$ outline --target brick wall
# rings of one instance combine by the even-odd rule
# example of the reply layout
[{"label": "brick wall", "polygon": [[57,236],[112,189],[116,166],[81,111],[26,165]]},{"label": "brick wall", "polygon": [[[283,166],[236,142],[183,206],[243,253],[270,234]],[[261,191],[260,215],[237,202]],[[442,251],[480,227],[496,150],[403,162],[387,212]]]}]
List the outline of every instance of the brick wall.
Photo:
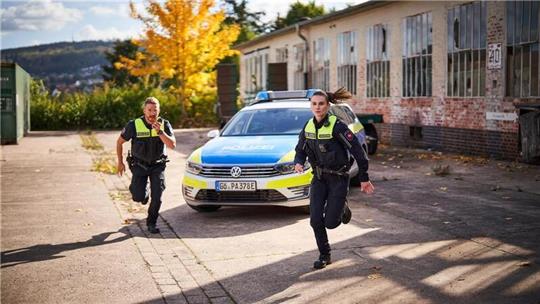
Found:
[{"label": "brick wall", "polygon": [[[348,15],[325,22],[317,22],[302,27],[302,32],[311,43],[315,39],[322,37],[330,39],[331,46],[330,63],[330,89],[337,89],[337,37],[340,32],[351,30],[358,33],[357,87],[359,92],[350,103],[356,113],[375,113],[383,115],[385,123],[378,126],[378,131],[382,141],[386,143],[429,147],[441,150],[465,152],[507,158],[515,158],[519,153],[519,125],[517,121],[506,121],[487,119],[487,112],[504,113],[518,113],[516,105],[525,103],[538,104],[538,100],[513,99],[505,97],[506,19],[505,2],[487,1],[487,9],[486,38],[488,43],[502,43],[503,49],[502,69],[492,70],[486,69],[485,80],[486,96],[480,97],[451,98],[446,96],[447,58],[447,10],[469,1],[400,1],[386,3],[382,6]],[[432,71],[432,97],[402,98],[402,24],[403,18],[424,12],[431,12],[433,32]],[[388,45],[390,57],[390,97],[382,98],[366,98],[366,34],[369,27],[379,23],[386,24],[388,32]],[[252,49],[268,46],[272,49],[286,45],[290,47],[301,40],[293,31],[248,47]],[[411,139],[409,133],[410,126],[422,127],[423,138],[415,140]],[[292,64],[292,49],[289,49],[289,72]]]},{"label": "brick wall", "polygon": [[490,157],[506,159],[519,159],[519,141],[515,133],[484,130],[467,129],[430,126],[421,126],[421,137],[411,135],[411,126],[403,124],[394,124],[384,123],[376,125],[381,142],[387,144],[427,149],[432,149],[438,151],[445,151],[459,153],[479,155]]}]

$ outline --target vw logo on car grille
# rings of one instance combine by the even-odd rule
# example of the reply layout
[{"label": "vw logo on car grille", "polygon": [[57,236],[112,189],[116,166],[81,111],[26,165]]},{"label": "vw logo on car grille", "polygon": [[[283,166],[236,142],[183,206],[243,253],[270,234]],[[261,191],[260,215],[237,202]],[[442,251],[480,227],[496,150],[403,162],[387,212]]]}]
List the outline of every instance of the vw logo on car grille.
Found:
[{"label": "vw logo on car grille", "polygon": [[241,168],[237,166],[235,166],[231,168],[230,172],[231,176],[237,178],[235,177],[240,177],[242,172]]}]

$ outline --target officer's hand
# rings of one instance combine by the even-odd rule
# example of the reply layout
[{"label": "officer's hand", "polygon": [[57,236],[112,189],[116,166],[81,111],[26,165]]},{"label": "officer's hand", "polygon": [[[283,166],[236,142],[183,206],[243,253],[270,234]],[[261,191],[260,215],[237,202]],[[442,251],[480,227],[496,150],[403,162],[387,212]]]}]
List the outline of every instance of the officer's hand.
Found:
[{"label": "officer's hand", "polygon": [[304,169],[303,165],[297,163],[297,165],[296,163],[294,169],[296,173],[303,173]]},{"label": "officer's hand", "polygon": [[118,162],[117,167],[117,174],[120,176],[122,176],[125,171],[125,166],[123,162]]},{"label": "officer's hand", "polygon": [[152,124],[152,128],[158,132],[159,132],[159,131],[161,127],[161,123],[158,122],[160,121],[156,121],[156,122]]},{"label": "officer's hand", "polygon": [[373,193],[375,189],[373,185],[370,181],[366,181],[368,182],[361,182],[361,191],[367,194],[371,194]]}]

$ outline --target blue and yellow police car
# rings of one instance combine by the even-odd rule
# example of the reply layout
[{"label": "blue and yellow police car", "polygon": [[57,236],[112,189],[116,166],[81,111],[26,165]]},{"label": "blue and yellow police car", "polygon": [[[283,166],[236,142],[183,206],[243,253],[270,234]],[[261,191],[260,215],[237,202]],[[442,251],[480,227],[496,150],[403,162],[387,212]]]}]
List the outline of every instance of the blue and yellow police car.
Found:
[{"label": "blue and yellow police car", "polygon": [[[215,211],[222,206],[255,206],[268,205],[294,207],[309,207],[309,187],[313,174],[308,162],[304,165],[307,170],[300,174],[295,172],[293,163],[298,136],[305,124],[312,116],[309,99],[316,90],[301,90],[299,91],[263,91],[258,93],[254,102],[243,108],[231,118],[221,131],[215,130],[209,132],[209,137],[215,137],[193,152],[188,158],[182,184],[183,195],[187,204],[192,208],[201,212]],[[363,127],[348,104],[334,104],[329,111],[345,122],[365,147],[365,133]],[[354,163],[350,169],[351,183],[358,184],[358,167]]]}]

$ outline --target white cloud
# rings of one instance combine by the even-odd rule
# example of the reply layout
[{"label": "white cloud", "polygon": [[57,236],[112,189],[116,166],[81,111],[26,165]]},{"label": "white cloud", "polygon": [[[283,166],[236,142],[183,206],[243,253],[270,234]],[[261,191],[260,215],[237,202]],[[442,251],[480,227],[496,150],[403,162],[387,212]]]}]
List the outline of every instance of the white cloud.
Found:
[{"label": "white cloud", "polygon": [[82,19],[82,13],[78,9],[66,8],[61,2],[52,2],[52,0],[33,0],[16,6],[12,6],[1,10],[1,21],[2,31],[31,31],[54,30],[61,30],[67,23],[76,22]]},{"label": "white cloud", "polygon": [[129,17],[130,15],[130,11],[129,6],[126,2],[125,4],[106,6],[101,5],[99,6],[93,6],[89,8],[90,12],[97,16],[108,16]]},{"label": "white cloud", "polygon": [[77,40],[105,40],[122,39],[126,39],[136,37],[137,33],[133,30],[129,30],[121,31],[114,27],[103,29],[96,29],[93,25],[87,24],[83,28],[76,36]]}]

